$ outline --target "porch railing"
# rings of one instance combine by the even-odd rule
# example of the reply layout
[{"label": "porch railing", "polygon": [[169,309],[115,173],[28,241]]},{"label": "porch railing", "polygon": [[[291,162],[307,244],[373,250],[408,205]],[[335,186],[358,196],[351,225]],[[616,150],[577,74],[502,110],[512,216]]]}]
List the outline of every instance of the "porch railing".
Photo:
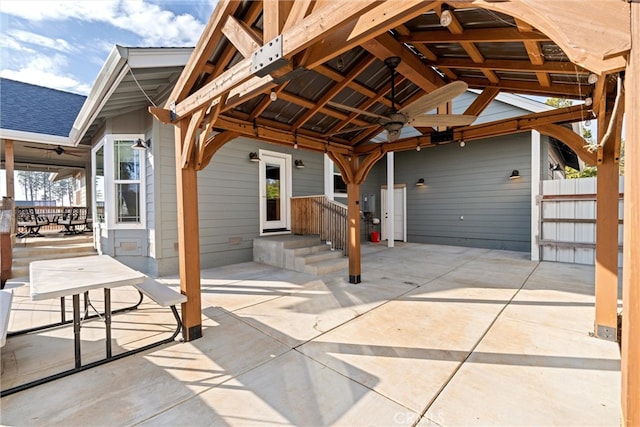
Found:
[{"label": "porch railing", "polygon": [[295,234],[315,234],[319,235],[321,240],[331,244],[332,249],[341,250],[344,255],[348,255],[348,244],[347,235],[348,231],[347,214],[347,206],[329,199],[323,195],[316,196],[291,197],[292,223],[292,232]]}]

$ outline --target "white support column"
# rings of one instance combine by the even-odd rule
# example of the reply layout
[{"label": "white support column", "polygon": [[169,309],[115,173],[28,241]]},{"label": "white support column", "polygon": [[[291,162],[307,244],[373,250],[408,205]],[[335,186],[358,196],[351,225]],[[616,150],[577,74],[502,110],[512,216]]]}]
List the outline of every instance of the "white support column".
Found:
[{"label": "white support column", "polygon": [[531,132],[531,261],[540,261],[540,249],[538,243],[538,238],[541,237],[541,226],[540,222],[541,216],[541,202],[539,197],[541,192],[541,134],[533,129]]},{"label": "white support column", "polygon": [[324,157],[324,193],[329,200],[334,200],[334,165],[333,161],[332,161],[325,152]]},{"label": "white support column", "polygon": [[394,190],[395,184],[394,173],[394,153],[389,151],[386,155],[387,159],[387,212],[385,213],[386,217],[386,226],[387,246],[390,248],[394,247]]}]

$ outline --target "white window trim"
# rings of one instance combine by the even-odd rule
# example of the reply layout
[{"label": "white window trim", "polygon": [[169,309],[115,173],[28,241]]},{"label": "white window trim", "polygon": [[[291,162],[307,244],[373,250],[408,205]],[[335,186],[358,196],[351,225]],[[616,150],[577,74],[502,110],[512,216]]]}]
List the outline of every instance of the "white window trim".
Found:
[{"label": "white window trim", "polygon": [[104,165],[105,139],[103,138],[91,149],[91,184],[92,188],[91,195],[91,205],[93,222],[94,228],[99,224],[107,224],[108,218],[108,210],[106,207],[107,201],[106,175],[103,176],[104,194],[103,193],[105,207],[104,214],[104,222],[99,222],[95,220],[98,218],[96,199],[97,195],[96,186],[95,187],[96,181],[97,167],[95,159],[97,151],[103,148],[103,175],[104,173]]},{"label": "white window trim", "polygon": [[[105,136],[101,142],[95,146],[96,151],[100,145],[104,145],[104,169],[105,175],[104,180],[105,190],[105,220],[106,228],[115,230],[128,229],[146,229],[146,153],[140,153],[140,222],[122,223],[117,223],[115,211],[116,207],[115,175],[114,164],[114,142],[117,140],[131,140],[132,144],[139,138],[144,139],[146,135],[140,134],[111,134]],[[93,173],[95,177],[95,169]]]}]

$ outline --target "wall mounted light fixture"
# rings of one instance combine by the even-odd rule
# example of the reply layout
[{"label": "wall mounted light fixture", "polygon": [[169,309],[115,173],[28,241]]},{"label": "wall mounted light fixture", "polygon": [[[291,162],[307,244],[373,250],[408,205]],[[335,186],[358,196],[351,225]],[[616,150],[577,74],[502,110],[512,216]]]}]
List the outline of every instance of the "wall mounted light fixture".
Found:
[{"label": "wall mounted light fixture", "polygon": [[253,162],[259,162],[260,160],[260,159],[257,152],[250,152],[249,155],[249,160]]},{"label": "wall mounted light fixture", "polygon": [[420,178],[416,183],[416,186],[421,187],[426,185],[425,182],[424,178]]},{"label": "wall mounted light fixture", "polygon": [[521,178],[521,177],[518,170],[513,170],[510,176],[509,175],[509,179],[514,180],[512,179],[517,179]]},{"label": "wall mounted light fixture", "polygon": [[147,139],[146,142],[139,138],[136,142],[132,147],[134,149],[140,150],[144,150],[150,148],[151,148],[151,139]]},{"label": "wall mounted light fixture", "polygon": [[296,168],[301,169],[305,167],[305,166],[302,160],[295,160],[295,162],[294,163]]}]

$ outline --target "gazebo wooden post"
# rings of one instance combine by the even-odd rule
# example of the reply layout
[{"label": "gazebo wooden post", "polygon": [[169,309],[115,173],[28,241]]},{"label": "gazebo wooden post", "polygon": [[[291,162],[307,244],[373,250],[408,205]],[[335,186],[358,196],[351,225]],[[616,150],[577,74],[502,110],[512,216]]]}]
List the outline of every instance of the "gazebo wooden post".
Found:
[{"label": "gazebo wooden post", "polygon": [[176,185],[177,193],[179,260],[180,282],[181,292],[187,296],[187,302],[183,303],[181,307],[183,327],[183,337],[185,341],[191,341],[202,337],[202,322],[200,272],[200,257],[198,203],[197,172],[192,161],[186,167],[182,167],[182,153],[187,134],[188,120],[183,120],[175,126],[176,168]]},{"label": "gazebo wooden post", "polygon": [[[361,242],[360,233],[361,229],[360,224],[360,207],[359,203],[360,197],[360,184],[355,182],[349,182],[347,185],[348,226],[349,264],[349,283],[356,284],[361,283]],[[352,164],[354,160],[357,167],[357,156],[353,156]]]},{"label": "gazebo wooden post", "polygon": [[640,426],[640,278],[640,215],[638,211],[640,207],[640,124],[637,119],[640,114],[640,42],[640,3],[632,2],[629,4],[631,11],[631,32],[632,46],[628,59],[625,84],[626,94],[625,98],[627,115],[626,128],[625,167],[624,237],[623,282],[622,343],[622,398],[623,426]]},{"label": "gazebo wooden post", "polygon": [[[618,246],[619,180],[619,163],[615,159],[615,140],[609,140],[604,145],[602,151],[602,161],[597,164],[597,184],[595,278],[595,312],[594,333],[596,337],[617,341],[617,311],[618,289]],[[601,104],[601,113],[598,118],[598,144],[602,142],[612,116],[604,95]]]}]

